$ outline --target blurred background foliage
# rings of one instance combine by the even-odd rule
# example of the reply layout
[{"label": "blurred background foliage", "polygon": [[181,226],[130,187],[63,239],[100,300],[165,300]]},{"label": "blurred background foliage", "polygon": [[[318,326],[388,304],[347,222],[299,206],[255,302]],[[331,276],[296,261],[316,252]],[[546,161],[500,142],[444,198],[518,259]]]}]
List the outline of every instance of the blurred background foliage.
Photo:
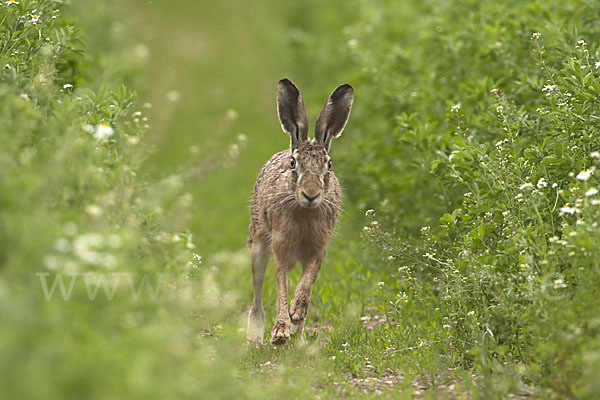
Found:
[{"label": "blurred background foliage", "polygon": [[[11,398],[205,398],[358,397],[501,398],[514,396],[594,398],[600,359],[598,206],[595,171],[599,162],[600,6],[595,0],[424,1],[227,2],[22,0],[0,4],[0,325],[0,380],[4,395]],[[247,249],[248,203],[255,178],[265,160],[289,144],[276,119],[275,84],[284,75],[299,84],[312,124],[330,90],[343,81],[355,86],[356,99],[348,127],[330,150],[346,196],[339,227],[313,292],[307,340],[281,349],[245,346],[245,317],[252,293]],[[274,278],[269,276],[264,289],[268,331],[274,317]],[[60,275],[67,290],[74,281],[69,299],[64,301],[59,285],[49,301],[45,292]],[[142,287],[144,275],[160,292],[158,298]]]}]

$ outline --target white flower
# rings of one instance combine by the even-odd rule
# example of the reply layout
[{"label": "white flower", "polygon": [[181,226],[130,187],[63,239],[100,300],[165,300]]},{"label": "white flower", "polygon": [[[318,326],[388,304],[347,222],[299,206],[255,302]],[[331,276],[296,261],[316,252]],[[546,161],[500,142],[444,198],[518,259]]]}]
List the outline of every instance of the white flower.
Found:
[{"label": "white flower", "polygon": [[502,105],[498,105],[496,109],[497,113],[502,114],[503,112],[503,107]]},{"label": "white flower", "polygon": [[578,43],[580,45],[585,46],[586,44],[587,43],[583,40],[579,40]]},{"label": "white flower", "polygon": [[370,209],[365,212],[365,216],[370,217],[374,216],[375,215],[375,211],[372,209]]},{"label": "white flower", "polygon": [[541,33],[537,32],[535,32],[533,33],[531,38],[535,40],[540,38],[541,37]]},{"label": "white flower", "polygon": [[237,111],[231,108],[229,109],[228,109],[226,113],[228,118],[231,120],[235,120],[237,119],[239,115]]},{"label": "white flower", "polygon": [[461,104],[459,103],[451,107],[451,112],[453,113],[457,113],[461,108]]},{"label": "white flower", "polygon": [[378,287],[381,288],[386,284],[382,281],[381,281],[377,283]]},{"label": "white flower", "polygon": [[[516,200],[519,202],[523,202],[523,195],[522,193],[518,193],[515,197],[515,201]],[[531,185],[530,183],[529,185]]]},{"label": "white flower", "polygon": [[563,279],[556,279],[555,281],[554,279],[553,285],[554,289],[558,289],[567,287],[568,286],[564,283]]},{"label": "white flower", "polygon": [[587,191],[585,192],[585,196],[590,196],[594,195],[598,193],[598,190],[596,188],[592,187]]},{"label": "white flower", "polygon": [[564,205],[564,206],[559,209],[560,213],[566,213],[572,215],[575,213],[581,211],[576,207],[572,207],[567,204]]},{"label": "white flower", "polygon": [[89,124],[83,124],[81,129],[88,133],[93,134],[95,133],[95,127]]},{"label": "white flower", "polygon": [[553,183],[552,186],[552,188],[557,188],[558,186],[558,184],[557,183]]},{"label": "white flower", "polygon": [[31,14],[31,16],[32,20],[31,20],[33,24],[37,24],[38,21],[39,23],[40,16],[36,14]]},{"label": "white flower", "polygon": [[94,217],[97,217],[102,215],[103,211],[101,207],[95,204],[91,204],[91,205],[86,206],[85,211],[90,215]]},{"label": "white flower", "polygon": [[539,179],[537,183],[537,188],[542,189],[540,188],[545,188],[548,184],[545,179],[543,177]]},{"label": "white flower", "polygon": [[521,190],[532,187],[533,186],[532,183],[528,182],[524,183],[519,186],[520,191]]},{"label": "white flower", "polygon": [[600,67],[600,61],[596,62],[595,63],[594,65],[596,69],[599,69]]},{"label": "white flower", "polygon": [[582,180],[584,181],[588,180],[591,176],[593,172],[591,169],[587,169],[579,172],[576,177],[578,180]]},{"label": "white flower", "polygon": [[181,96],[179,92],[175,90],[170,90],[166,95],[167,100],[171,102],[177,102],[180,98]]},{"label": "white flower", "polygon": [[58,251],[62,253],[66,253],[70,251],[71,249],[71,244],[69,240],[65,238],[59,238],[55,241],[54,246],[54,248]]},{"label": "white flower", "polygon": [[43,261],[45,267],[50,270],[56,270],[59,268],[60,264],[59,258],[52,254],[47,254],[49,255],[44,256]]},{"label": "white flower", "polygon": [[73,87],[73,85],[69,83],[63,85],[63,89],[72,89]]},{"label": "white flower", "polygon": [[17,4],[18,6],[19,2],[18,1],[10,0],[9,0],[4,3],[7,5]]},{"label": "white flower", "polygon": [[600,152],[596,151],[595,151],[591,153],[590,152],[590,157],[595,158],[600,158]]},{"label": "white flower", "polygon": [[103,140],[108,138],[112,136],[114,133],[114,128],[113,128],[106,122],[104,122],[99,125],[96,125],[94,129],[94,137],[99,140]]},{"label": "white flower", "polygon": [[96,233],[90,233],[76,237],[73,242],[73,250],[76,256],[86,263],[98,265],[102,264],[104,259],[103,254],[98,251],[97,250],[103,246],[104,242],[102,236]]}]

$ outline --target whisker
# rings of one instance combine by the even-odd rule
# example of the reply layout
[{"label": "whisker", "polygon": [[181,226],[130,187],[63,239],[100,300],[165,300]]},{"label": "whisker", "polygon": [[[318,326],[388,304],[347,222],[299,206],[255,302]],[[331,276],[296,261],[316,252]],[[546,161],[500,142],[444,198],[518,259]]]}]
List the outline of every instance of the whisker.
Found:
[{"label": "whisker", "polygon": [[344,213],[348,216],[354,221],[356,221],[356,219],[341,206],[334,203],[330,200],[326,198],[323,199],[327,202],[327,203],[333,207],[334,207],[339,211],[343,212]]}]

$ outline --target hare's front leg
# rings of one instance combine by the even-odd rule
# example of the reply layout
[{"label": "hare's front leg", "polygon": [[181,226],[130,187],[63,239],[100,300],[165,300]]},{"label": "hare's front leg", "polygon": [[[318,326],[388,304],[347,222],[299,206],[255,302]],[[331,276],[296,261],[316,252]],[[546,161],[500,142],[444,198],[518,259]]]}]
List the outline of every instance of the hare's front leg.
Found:
[{"label": "hare's front leg", "polygon": [[288,272],[291,269],[287,262],[281,262],[278,258],[277,263],[276,277],[277,285],[277,313],[271,336],[271,344],[276,345],[283,345],[289,340],[291,323],[288,305],[288,291],[289,287]]},{"label": "hare's front leg", "polygon": [[310,300],[312,287],[316,279],[321,266],[322,258],[307,262],[303,267],[303,273],[299,283],[297,285],[290,309],[290,318],[293,325],[298,331],[298,336],[302,337],[303,333],[305,320]]},{"label": "hare's front leg", "polygon": [[254,242],[252,248],[251,255],[254,298],[249,313],[248,318],[247,337],[249,341],[260,343],[262,344],[264,333],[264,311],[262,301],[262,289],[265,273],[269,258],[269,252],[262,243]]}]

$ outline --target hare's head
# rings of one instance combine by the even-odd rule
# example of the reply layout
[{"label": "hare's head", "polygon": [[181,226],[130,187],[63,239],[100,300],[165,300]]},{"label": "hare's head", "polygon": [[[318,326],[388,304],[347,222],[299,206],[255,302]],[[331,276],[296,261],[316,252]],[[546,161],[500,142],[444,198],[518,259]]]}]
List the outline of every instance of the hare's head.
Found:
[{"label": "hare's head", "polygon": [[342,84],[333,91],[325,103],[316,122],[314,141],[308,138],[308,121],[302,97],[297,87],[289,79],[281,79],[278,85],[277,107],[282,129],[291,137],[291,156],[289,161],[290,175],[290,186],[294,191],[295,199],[304,208],[316,208],[320,206],[327,194],[329,189],[330,176],[332,169],[332,161],[328,154],[332,139],[340,136],[347,122],[353,102],[354,92],[352,86],[348,84]]}]

